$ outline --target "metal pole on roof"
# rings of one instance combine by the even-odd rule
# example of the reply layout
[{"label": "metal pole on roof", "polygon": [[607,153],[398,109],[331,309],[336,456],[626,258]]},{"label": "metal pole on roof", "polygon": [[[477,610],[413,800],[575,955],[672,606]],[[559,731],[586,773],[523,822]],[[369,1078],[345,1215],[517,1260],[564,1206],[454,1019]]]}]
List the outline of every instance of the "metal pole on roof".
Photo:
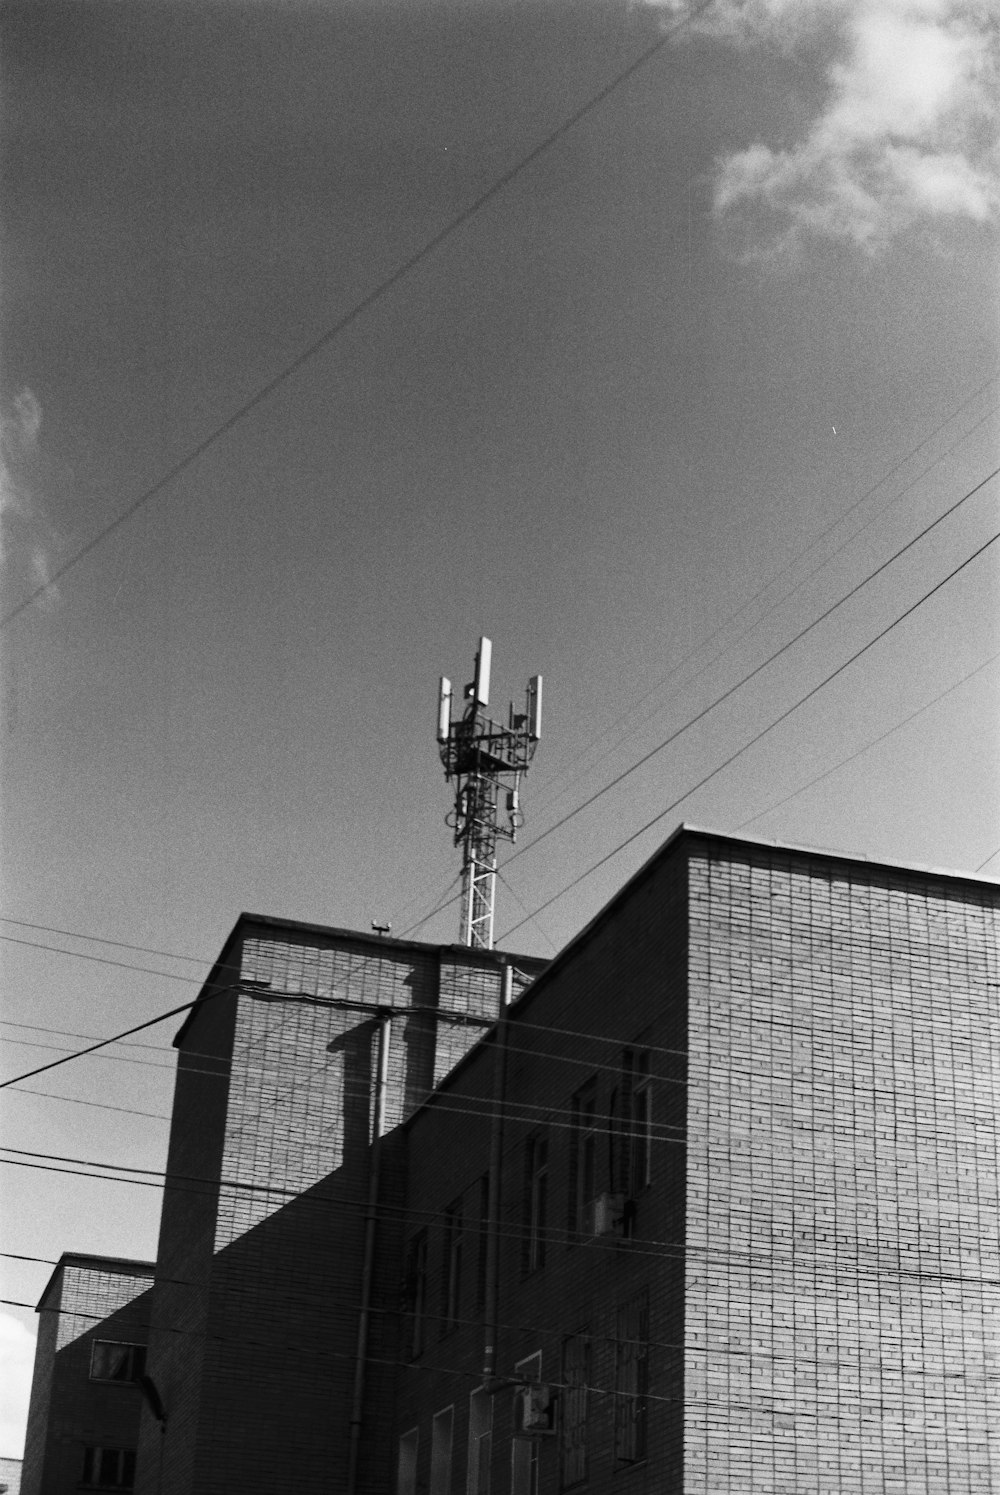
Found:
[{"label": "metal pole on roof", "polygon": [[[446,781],[455,783],[455,800],[446,822],[454,829],[454,843],[462,849],[462,900],[460,926],[460,942],[474,948],[493,949],[498,838],[514,841],[523,820],[519,804],[520,780],[527,773],[541,733],[542,676],[533,676],[526,689],[525,711],[516,713],[511,702],[506,727],[487,717],[492,645],[485,636],[480,639],[473,680],[463,690],[465,705],[461,715],[452,719],[453,694],[451,680],[441,676],[439,687],[437,735]],[[500,793],[506,785],[506,820],[500,820]]]}]

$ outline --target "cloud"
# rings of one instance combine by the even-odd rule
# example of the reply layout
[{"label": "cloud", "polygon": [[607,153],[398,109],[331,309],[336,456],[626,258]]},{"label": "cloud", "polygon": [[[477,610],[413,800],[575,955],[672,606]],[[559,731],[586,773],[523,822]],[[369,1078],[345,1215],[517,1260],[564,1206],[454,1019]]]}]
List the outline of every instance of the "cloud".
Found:
[{"label": "cloud", "polygon": [[[898,234],[915,229],[937,237],[948,221],[994,222],[1000,214],[1000,28],[990,5],[972,0],[722,0],[695,23],[699,31],[740,46],[761,46],[825,56],[825,99],[797,141],[777,146],[759,140],[716,160],[713,210],[744,258],[783,259],[798,257],[812,240],[844,241],[873,256],[883,253]],[[676,0],[649,0],[661,12],[677,18],[687,9]]]},{"label": "cloud", "polygon": [[26,1326],[12,1314],[0,1311],[0,1453],[5,1457],[20,1458],[22,1453],[35,1351],[35,1338]]},{"label": "cloud", "polygon": [[41,600],[51,605],[57,600],[57,590],[51,582],[51,553],[58,539],[46,517],[36,494],[41,462],[38,441],[42,418],[41,406],[33,392],[25,386],[0,413],[0,561],[7,581],[14,578],[32,591],[40,587],[47,588]]}]

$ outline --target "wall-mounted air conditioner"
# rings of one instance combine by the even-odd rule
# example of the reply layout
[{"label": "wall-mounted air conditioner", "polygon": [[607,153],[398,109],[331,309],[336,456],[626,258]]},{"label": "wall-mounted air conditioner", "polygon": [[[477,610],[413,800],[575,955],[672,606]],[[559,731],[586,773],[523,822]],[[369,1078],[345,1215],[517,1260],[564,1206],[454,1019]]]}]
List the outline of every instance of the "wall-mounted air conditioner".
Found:
[{"label": "wall-mounted air conditioner", "polygon": [[532,1382],[519,1387],[515,1396],[515,1414],[514,1419],[515,1435],[531,1437],[543,1436],[555,1433],[555,1395],[549,1384]]},{"label": "wall-mounted air conditioner", "polygon": [[593,1200],[588,1207],[589,1222],[591,1236],[598,1237],[622,1234],[624,1225],[624,1194],[604,1192]]}]

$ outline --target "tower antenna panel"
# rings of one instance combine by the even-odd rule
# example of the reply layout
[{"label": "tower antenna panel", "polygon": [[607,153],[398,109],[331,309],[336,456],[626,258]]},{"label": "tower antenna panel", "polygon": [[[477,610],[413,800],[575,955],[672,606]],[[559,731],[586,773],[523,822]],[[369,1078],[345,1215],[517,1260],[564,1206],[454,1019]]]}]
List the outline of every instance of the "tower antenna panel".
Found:
[{"label": "tower antenna panel", "polygon": [[528,688],[528,734],[531,741],[537,743],[541,735],[542,693],[543,677],[539,674],[530,678]]},{"label": "tower antenna panel", "polygon": [[492,644],[490,639],[484,636],[480,640],[476,658],[476,663],[474,689],[474,697],[476,704],[484,707],[488,705],[490,684]]},{"label": "tower antenna panel", "polygon": [[439,684],[439,697],[437,739],[440,745],[447,742],[450,728],[452,701],[452,683],[447,677],[441,676]]}]

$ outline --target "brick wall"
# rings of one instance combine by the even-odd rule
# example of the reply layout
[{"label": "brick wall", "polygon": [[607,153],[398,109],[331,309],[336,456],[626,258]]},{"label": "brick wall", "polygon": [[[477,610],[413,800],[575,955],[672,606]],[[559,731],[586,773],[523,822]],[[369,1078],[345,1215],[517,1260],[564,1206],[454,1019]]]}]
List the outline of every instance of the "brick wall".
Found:
[{"label": "brick wall", "polygon": [[[560,1387],[566,1353],[588,1356],[585,1426],[587,1489],[631,1492],[680,1488],[682,1410],[685,1062],[686,892],[683,868],[672,860],[652,868],[626,901],[560,960],[509,1015],[500,1222],[500,1305],[497,1365],[499,1377],[513,1378],[518,1364],[541,1352],[541,1380]],[[407,1236],[428,1232],[427,1346],[400,1374],[396,1434],[419,1430],[418,1488],[428,1488],[432,1417],[452,1403],[455,1409],[452,1491],[465,1491],[471,1393],[482,1381],[484,1324],[479,1262],[483,1178],[488,1168],[497,1050],[493,1043],[465,1062],[407,1128],[409,1181]],[[568,1216],[575,1177],[573,1098],[590,1081],[596,1098],[597,1146],[593,1172],[594,1193],[623,1189],[628,1126],[623,1110],[627,1054],[646,1054],[653,1093],[653,1145],[649,1185],[637,1190],[629,1237],[581,1238]],[[656,1413],[647,1420],[645,1457],[628,1464],[616,1455],[616,1410],[622,1348],[622,1311],[639,1302],[646,1304],[648,1398]],[[492,1489],[510,1490],[512,1458],[537,1458],[540,1495],[561,1488],[559,1437],[541,1440],[534,1456],[514,1441],[514,1393],[508,1386],[493,1397]],[[545,1139],[548,1174],[543,1260],[532,1269],[526,1257],[526,1158],[535,1138]],[[444,1322],[449,1233],[448,1206],[463,1208],[464,1247],[457,1323]],[[404,1328],[404,1352],[414,1325],[411,1312]]]},{"label": "brick wall", "polygon": [[925,875],[709,841],[692,857],[685,1489],[692,1492],[983,1492],[1000,1487],[1000,1220],[997,1208],[998,919],[995,890]]},{"label": "brick wall", "polygon": [[[325,1491],[343,1484],[348,1448],[380,1024],[390,1011],[385,1125],[389,1134],[429,1089],[440,1063],[453,1063],[475,1042],[499,1006],[500,974],[497,958],[243,917],[223,956],[239,977],[239,992],[188,1026],[183,1039],[172,1134],[170,1174],[161,1238],[164,1323],[184,1325],[185,1335],[159,1336],[153,1359],[181,1413],[171,1417],[165,1447],[163,1492],[272,1491],[294,1480],[297,1491]],[[395,1361],[399,1302],[398,1247],[386,1250],[403,1198],[398,1152],[387,1141],[379,1206],[381,1240],[371,1337],[370,1400],[386,1400],[378,1360]],[[362,1489],[384,1490],[390,1473],[382,1427],[375,1436],[365,1429]],[[210,1189],[192,1193],[179,1174],[216,1180]],[[226,1078],[202,1074],[206,1054],[217,1055]],[[148,1459],[139,1495],[153,1495]],[[436,1033],[447,1056],[437,1055]]]}]

